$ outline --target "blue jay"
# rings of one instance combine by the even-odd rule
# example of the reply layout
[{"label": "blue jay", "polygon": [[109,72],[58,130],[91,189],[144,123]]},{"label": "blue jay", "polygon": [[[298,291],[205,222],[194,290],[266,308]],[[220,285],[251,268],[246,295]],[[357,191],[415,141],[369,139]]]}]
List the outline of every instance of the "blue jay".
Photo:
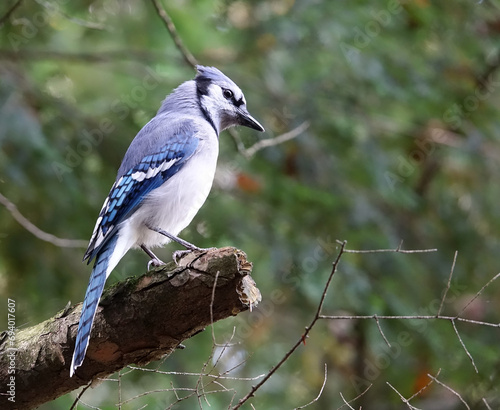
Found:
[{"label": "blue jay", "polygon": [[200,249],[176,236],[188,226],[207,198],[213,182],[218,154],[218,138],[220,132],[232,126],[241,125],[260,131],[265,128],[247,112],[245,97],[239,87],[219,70],[213,67],[197,66],[197,74],[195,78],[182,84],[166,97],[155,117],[142,128],[130,145],[119,168],[116,180],[99,214],[84,260],[95,261],[83,304],[70,372],[71,377],[84,360],[97,307],[107,278],[123,256],[131,248],[142,248],[151,259],[150,264],[159,265],[163,263],[151,252],[152,247],[160,246],[173,240],[190,250]]}]

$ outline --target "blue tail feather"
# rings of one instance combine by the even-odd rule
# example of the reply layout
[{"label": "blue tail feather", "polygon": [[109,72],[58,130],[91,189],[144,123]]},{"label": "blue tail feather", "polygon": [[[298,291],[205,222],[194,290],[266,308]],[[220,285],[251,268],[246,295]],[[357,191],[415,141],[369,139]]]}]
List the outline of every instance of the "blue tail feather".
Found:
[{"label": "blue tail feather", "polygon": [[108,268],[109,260],[115,249],[118,235],[114,235],[106,244],[104,249],[101,250],[97,256],[90,278],[82,308],[73,357],[70,370],[70,377],[74,374],[75,370],[83,363],[89,342],[92,326],[99,301],[102,294],[107,277],[106,272]]}]

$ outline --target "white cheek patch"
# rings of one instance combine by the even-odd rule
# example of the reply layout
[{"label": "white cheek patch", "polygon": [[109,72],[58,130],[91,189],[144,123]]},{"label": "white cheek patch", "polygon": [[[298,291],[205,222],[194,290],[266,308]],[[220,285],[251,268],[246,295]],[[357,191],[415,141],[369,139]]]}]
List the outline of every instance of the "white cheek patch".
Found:
[{"label": "white cheek patch", "polygon": [[163,162],[162,164],[156,167],[152,167],[147,170],[147,172],[139,171],[136,172],[131,175],[132,179],[138,182],[142,182],[143,180],[155,177],[158,173],[163,172],[167,170],[173,166],[180,159],[171,159],[173,160]]},{"label": "white cheek patch", "polygon": [[201,99],[201,104],[206,111],[212,115],[212,116],[217,114],[220,107],[225,101],[221,99],[221,103],[222,104],[217,104],[215,99],[208,96],[202,96]]}]

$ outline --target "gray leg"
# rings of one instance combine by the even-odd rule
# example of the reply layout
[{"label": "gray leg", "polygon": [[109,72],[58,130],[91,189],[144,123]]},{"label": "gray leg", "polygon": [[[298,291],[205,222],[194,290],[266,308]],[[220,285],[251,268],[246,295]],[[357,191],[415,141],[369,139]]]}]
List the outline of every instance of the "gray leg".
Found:
[{"label": "gray leg", "polygon": [[[183,256],[190,252],[194,251],[198,251],[203,252],[213,248],[206,249],[200,248],[184,240],[165,231],[159,228],[146,224],[149,229],[161,234],[185,247],[188,250],[180,250],[173,252],[172,256],[174,261],[178,263]],[[149,249],[148,251],[152,253]]]},{"label": "gray leg", "polygon": [[150,270],[151,266],[151,265],[155,267],[161,266],[166,264],[158,258],[154,253],[143,244],[142,243],[141,248],[151,259],[148,263],[148,270]]},{"label": "gray leg", "polygon": [[184,240],[165,231],[159,228],[151,226],[147,224],[148,229],[152,230],[162,235],[167,237],[173,241],[174,241],[185,247],[187,249],[191,251],[203,251],[204,249],[198,247]]}]

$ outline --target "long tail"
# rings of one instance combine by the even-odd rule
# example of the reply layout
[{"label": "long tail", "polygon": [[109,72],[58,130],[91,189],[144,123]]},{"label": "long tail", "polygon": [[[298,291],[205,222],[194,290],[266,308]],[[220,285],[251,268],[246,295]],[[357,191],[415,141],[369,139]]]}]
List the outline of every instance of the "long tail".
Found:
[{"label": "long tail", "polygon": [[[109,240],[104,249],[100,251],[97,257],[93,268],[83,304],[77,335],[74,353],[70,369],[70,377],[72,377],[76,369],[83,363],[89,342],[91,331],[99,300],[100,300],[107,277],[118,261],[110,263],[110,259],[114,256],[113,254],[115,250],[118,235],[115,236]],[[121,254],[118,258],[112,258],[120,260]]]}]

